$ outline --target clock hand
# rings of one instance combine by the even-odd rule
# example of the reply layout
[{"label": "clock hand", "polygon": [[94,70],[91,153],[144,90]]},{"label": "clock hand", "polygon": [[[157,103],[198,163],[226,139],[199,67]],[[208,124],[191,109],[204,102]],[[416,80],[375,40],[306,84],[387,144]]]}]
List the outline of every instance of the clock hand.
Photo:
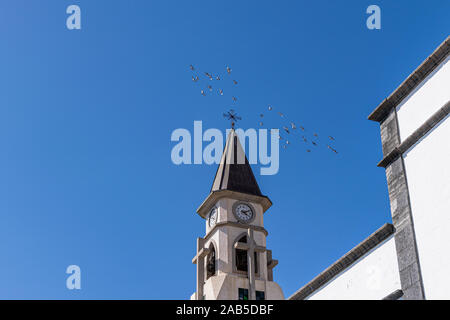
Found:
[{"label": "clock hand", "polygon": [[244,214],[246,218],[250,218],[251,214],[251,211],[249,210],[242,210],[241,212]]}]

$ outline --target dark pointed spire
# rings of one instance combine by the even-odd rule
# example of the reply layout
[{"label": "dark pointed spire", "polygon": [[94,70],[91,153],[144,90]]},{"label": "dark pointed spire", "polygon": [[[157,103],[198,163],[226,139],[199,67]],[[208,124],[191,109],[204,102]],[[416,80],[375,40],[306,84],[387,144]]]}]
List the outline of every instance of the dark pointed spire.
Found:
[{"label": "dark pointed spire", "polygon": [[223,153],[211,190],[211,192],[226,190],[244,193],[258,196],[262,196],[261,192],[247,158],[234,129],[232,129],[229,133]]}]

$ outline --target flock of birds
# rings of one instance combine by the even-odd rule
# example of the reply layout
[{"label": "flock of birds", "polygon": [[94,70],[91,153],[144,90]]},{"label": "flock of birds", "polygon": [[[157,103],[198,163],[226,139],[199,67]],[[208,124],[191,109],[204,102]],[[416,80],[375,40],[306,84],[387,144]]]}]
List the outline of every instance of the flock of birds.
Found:
[{"label": "flock of birds", "polygon": [[[319,142],[319,134],[313,132],[308,137],[308,132],[305,127],[287,118],[285,114],[278,111],[276,112],[273,107],[269,105],[266,113],[260,113],[259,118],[259,126],[261,127],[265,126],[263,121],[268,113],[270,116],[277,115],[284,122],[280,131],[283,135],[279,134],[279,139],[284,150],[293,143],[299,142],[306,146],[306,152],[310,153],[315,148],[323,143],[333,153],[338,154],[338,152],[332,145],[335,140],[335,138],[331,136],[326,137],[326,142]],[[205,96],[208,94],[216,94],[220,96],[224,96],[224,87],[219,85],[224,83],[218,81],[226,80],[218,74],[213,74],[209,72],[203,72],[204,75],[207,82],[206,86],[200,89],[201,96]],[[241,118],[236,115],[233,109],[223,115],[228,119],[232,121],[232,125],[234,128],[234,123]],[[193,65],[190,65],[189,69],[193,72],[192,77],[192,81],[196,83],[198,82],[203,83],[196,69]],[[232,86],[237,86],[238,82],[231,77],[232,70],[228,65],[226,68],[227,78],[231,79]],[[235,105],[238,100],[236,96],[231,95],[231,100]]]}]

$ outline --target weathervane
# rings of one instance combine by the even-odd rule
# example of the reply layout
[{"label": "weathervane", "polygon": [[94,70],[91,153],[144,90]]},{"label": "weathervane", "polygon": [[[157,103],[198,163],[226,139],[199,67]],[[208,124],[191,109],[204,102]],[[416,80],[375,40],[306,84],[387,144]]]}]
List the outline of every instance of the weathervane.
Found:
[{"label": "weathervane", "polygon": [[229,109],[231,110],[227,112],[222,115],[228,120],[231,120],[231,126],[233,130],[234,128],[235,124],[238,120],[242,120],[242,118],[238,116],[237,115],[233,109]]}]

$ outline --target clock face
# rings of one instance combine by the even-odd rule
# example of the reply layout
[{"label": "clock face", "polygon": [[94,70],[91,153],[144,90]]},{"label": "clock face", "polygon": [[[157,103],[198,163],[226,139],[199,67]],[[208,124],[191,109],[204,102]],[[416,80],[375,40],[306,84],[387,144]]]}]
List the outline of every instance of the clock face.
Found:
[{"label": "clock face", "polygon": [[245,203],[237,203],[234,208],[234,213],[237,219],[242,222],[247,223],[251,221],[253,219],[254,215],[253,209],[247,204]]},{"label": "clock face", "polygon": [[217,207],[213,207],[210,212],[208,216],[208,223],[210,227],[212,227],[216,224],[217,220],[217,214],[218,212]]}]

